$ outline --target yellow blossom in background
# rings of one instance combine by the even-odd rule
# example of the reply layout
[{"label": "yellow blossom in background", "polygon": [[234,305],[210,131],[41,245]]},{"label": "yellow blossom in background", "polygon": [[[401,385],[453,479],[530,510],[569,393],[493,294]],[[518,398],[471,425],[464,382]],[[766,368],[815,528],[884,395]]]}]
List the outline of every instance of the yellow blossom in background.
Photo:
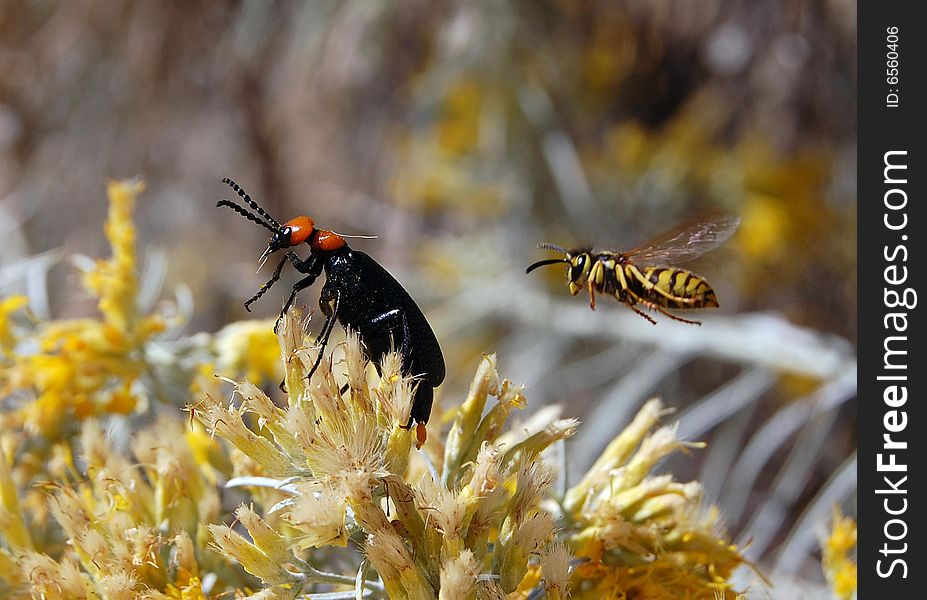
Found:
[{"label": "yellow blossom in background", "polygon": [[777,198],[761,194],[754,194],[746,199],[745,206],[742,211],[742,222],[740,236],[740,246],[749,256],[768,261],[775,261],[788,250],[781,243],[789,218]]},{"label": "yellow blossom in background", "polygon": [[835,505],[833,514],[830,534],[821,543],[823,556],[822,563],[825,574],[832,587],[835,596],[843,600],[850,600],[854,595],[857,589],[857,565],[853,557],[857,542],[857,530],[856,521],[849,517],[845,517],[839,507]]},{"label": "yellow blossom in background", "polygon": [[461,155],[470,152],[479,141],[479,123],[483,92],[477,82],[464,79],[452,85],[445,96],[443,104],[442,117],[436,125],[435,136],[439,147],[442,153],[448,155]]},{"label": "yellow blossom in background", "polygon": [[[96,261],[94,267],[84,272],[82,280],[88,292],[97,297],[102,320],[84,318],[40,324],[37,334],[38,352],[14,355],[11,366],[4,379],[6,391],[31,390],[35,397],[16,411],[12,424],[49,439],[55,439],[74,431],[76,421],[107,413],[127,414],[134,411],[141,399],[136,393],[134,384],[146,371],[144,345],[166,327],[166,320],[159,314],[139,315],[136,302],[137,291],[135,231],[131,216],[136,197],[145,187],[139,182],[111,182],[108,187],[110,210],[105,229],[112,251],[112,258]],[[16,305],[17,300],[4,301],[4,306]]]},{"label": "yellow blossom in background", "polygon": [[33,546],[32,540],[23,518],[23,513],[6,454],[0,447],[0,506],[2,510],[0,514],[0,533],[12,549],[19,550],[31,550]]},{"label": "yellow blossom in background", "polygon": [[462,76],[449,84],[435,109],[438,117],[420,131],[402,131],[397,134],[396,154],[406,157],[399,162],[391,182],[392,195],[400,202],[408,206],[437,210],[450,206],[464,214],[482,217],[502,215],[513,192],[502,172],[487,166],[486,153],[498,149],[501,139],[494,139],[495,129],[488,125],[502,125],[506,106],[504,95],[497,89],[473,78]]},{"label": "yellow blossom in background", "polygon": [[216,368],[219,373],[230,376],[241,374],[250,381],[257,383],[271,382],[277,383],[282,373],[278,338],[273,330],[274,319],[268,320],[254,320],[237,322],[226,326],[215,335],[214,341],[217,357]]},{"label": "yellow blossom in background", "polygon": [[12,350],[15,343],[15,339],[10,321],[11,314],[28,305],[28,299],[23,296],[11,296],[0,301],[0,353],[5,356]]},{"label": "yellow blossom in background", "polygon": [[137,315],[136,299],[138,284],[136,270],[136,234],[132,219],[132,213],[137,196],[144,190],[144,184],[139,181],[112,181],[106,186],[109,199],[109,213],[105,228],[106,236],[112,249],[111,259],[97,261],[95,268],[84,273],[83,281],[86,288],[99,298],[98,306],[106,322],[124,333],[133,328]]}]

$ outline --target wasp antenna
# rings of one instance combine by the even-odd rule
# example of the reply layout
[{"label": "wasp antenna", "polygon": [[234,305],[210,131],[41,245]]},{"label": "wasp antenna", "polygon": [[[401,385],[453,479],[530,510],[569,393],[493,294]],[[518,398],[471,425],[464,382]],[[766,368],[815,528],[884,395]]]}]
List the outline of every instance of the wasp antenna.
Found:
[{"label": "wasp antenna", "polygon": [[245,208],[227,199],[223,199],[217,202],[217,207],[225,206],[232,209],[249,220],[258,224],[277,234],[279,226],[275,227],[267,223],[261,219],[247,211]]},{"label": "wasp antenna", "polygon": [[570,263],[569,259],[565,258],[554,258],[552,259],[547,259],[536,262],[532,264],[527,267],[525,272],[529,273],[538,268],[544,266],[561,263]]},{"label": "wasp antenna", "polygon": [[254,201],[246,191],[234,181],[226,176],[222,181],[228,185],[253,209],[261,216],[265,218],[269,222],[276,228],[279,229],[280,225],[270,214]]},{"label": "wasp antenna", "polygon": [[552,250],[566,254],[570,253],[567,249],[558,245],[550,243],[539,243],[537,248],[543,249]]}]

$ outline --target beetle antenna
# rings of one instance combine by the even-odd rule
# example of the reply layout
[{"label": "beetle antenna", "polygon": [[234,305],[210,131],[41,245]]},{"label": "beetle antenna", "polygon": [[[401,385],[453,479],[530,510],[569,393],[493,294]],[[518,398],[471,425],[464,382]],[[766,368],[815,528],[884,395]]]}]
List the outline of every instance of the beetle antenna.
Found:
[{"label": "beetle antenna", "polygon": [[217,202],[217,207],[225,206],[232,209],[249,220],[258,224],[275,233],[278,233],[279,226],[276,228],[249,212],[243,207],[227,199],[223,199]]},{"label": "beetle antenna", "polygon": [[226,177],[221,181],[231,187],[247,204],[276,228],[279,229],[280,225],[272,216],[253,200],[247,192],[231,179]]}]

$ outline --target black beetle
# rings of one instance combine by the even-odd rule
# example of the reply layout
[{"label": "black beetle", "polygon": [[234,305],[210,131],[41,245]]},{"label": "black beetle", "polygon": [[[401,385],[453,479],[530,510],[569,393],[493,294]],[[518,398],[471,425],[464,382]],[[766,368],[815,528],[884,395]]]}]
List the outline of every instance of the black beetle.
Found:
[{"label": "black beetle", "polygon": [[310,217],[300,216],[281,224],[274,219],[231,179],[225,178],[222,182],[229,185],[257,215],[229,200],[220,200],[216,206],[226,206],[274,233],[261,257],[262,261],[274,252],[306,243],[312,248],[309,257],[303,260],[293,251],[288,251],[275,268],[273,275],[245,305],[246,310],[279,280],[284,264],[289,260],[297,270],[306,276],[295,284],[277,319],[274,330],[300,291],[311,286],[324,270],[326,281],[321,291],[319,303],[326,320],[316,340],[319,354],[309,375],[318,367],[336,319],[345,327],[356,331],[364,346],[366,354],[379,371],[381,358],[394,347],[400,352],[403,373],[416,377],[416,387],[409,421],[405,427],[409,428],[416,422],[419,446],[424,443],[427,435],[425,427],[429,419],[433,400],[433,388],[441,384],[445,376],[445,362],[437,339],[421,310],[408,293],[390,273],[367,254],[350,248],[342,235],[326,230],[317,229]]}]

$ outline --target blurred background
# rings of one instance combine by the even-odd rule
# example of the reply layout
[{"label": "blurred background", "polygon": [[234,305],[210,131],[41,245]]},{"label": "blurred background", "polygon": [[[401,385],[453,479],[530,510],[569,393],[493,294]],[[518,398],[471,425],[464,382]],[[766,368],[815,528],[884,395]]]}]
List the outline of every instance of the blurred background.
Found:
[{"label": "blurred background", "polygon": [[[70,255],[104,256],[105,181],[135,175],[148,184],[135,215],[144,256],[143,297],[149,303],[172,301],[188,319],[187,332],[210,331],[248,316],[241,305],[270,275],[270,267],[254,274],[267,232],[215,203],[235,195],[219,181],[229,175],[280,221],[307,213],[324,229],[379,237],[350,242],[385,265],[418,300],[442,343],[450,372],[438,401],[458,404],[482,353],[497,352],[501,373],[528,386],[529,412],[551,403],[586,422],[566,452],[567,475],[582,472],[647,397],[658,395],[677,410],[683,435],[709,445],[665,466],[681,479],[700,478],[734,538],[777,584],[772,594],[790,598],[793,582],[809,594],[823,584],[817,536],[836,502],[855,515],[856,340],[856,3],[848,0],[761,1],[446,1],[192,2],[170,1],[51,2],[6,0],[0,11],[0,293],[28,293],[35,314],[74,317],[96,310],[80,289]],[[591,312],[585,297],[570,298],[562,267],[524,275],[525,266],[552,253],[535,248],[538,242],[628,249],[690,218],[712,213],[738,214],[743,225],[727,244],[691,266],[717,289],[722,309],[698,314],[702,328],[661,319],[656,327],[606,298]],[[291,273],[254,307],[257,316],[275,316],[295,277]],[[318,287],[300,294],[299,305],[315,306]]]}]

